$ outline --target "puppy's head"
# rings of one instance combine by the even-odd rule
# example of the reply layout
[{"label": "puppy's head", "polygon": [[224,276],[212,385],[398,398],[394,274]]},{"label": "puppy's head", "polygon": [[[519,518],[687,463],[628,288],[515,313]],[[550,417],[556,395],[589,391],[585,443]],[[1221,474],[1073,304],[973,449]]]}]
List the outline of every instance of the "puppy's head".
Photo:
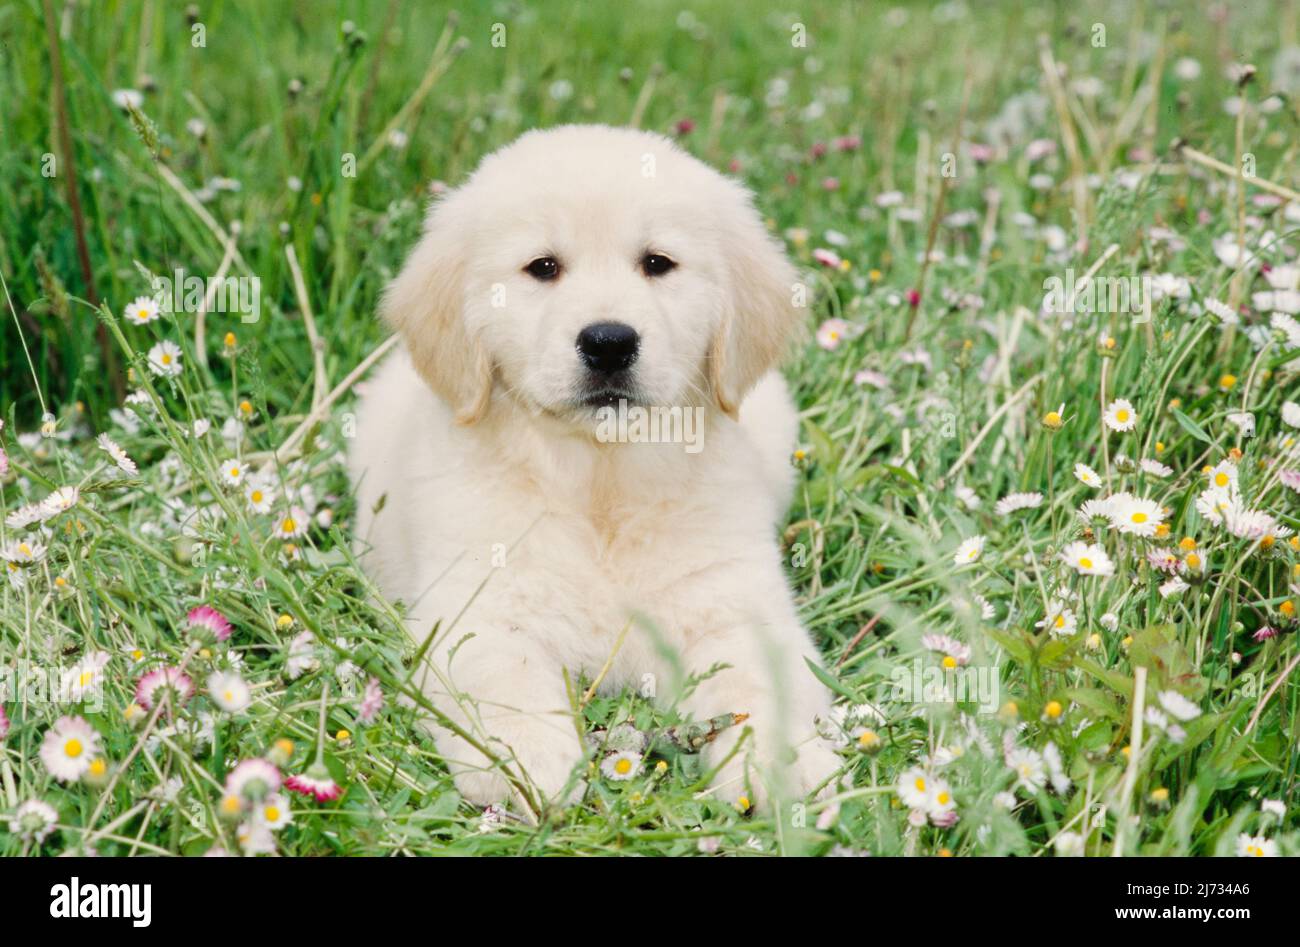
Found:
[{"label": "puppy's head", "polygon": [[404,336],[416,367],[434,390],[452,406],[460,423],[472,423],[488,411],[495,391],[539,412],[576,423],[588,422],[599,408],[624,400],[644,406],[698,405],[710,400],[733,417],[745,393],[776,361],[797,318],[794,271],[777,243],[766,233],[746,191],[656,134],[597,126],[570,126],[530,133],[485,159],[470,180],[431,207],[421,241],[383,297],[383,317]]}]

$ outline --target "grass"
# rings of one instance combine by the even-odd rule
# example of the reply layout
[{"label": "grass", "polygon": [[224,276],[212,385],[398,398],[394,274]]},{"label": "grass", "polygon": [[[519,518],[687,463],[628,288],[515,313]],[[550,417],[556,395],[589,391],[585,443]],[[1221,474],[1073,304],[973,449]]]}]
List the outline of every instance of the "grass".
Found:
[{"label": "grass", "polygon": [[[7,288],[0,353],[6,515],[66,485],[80,487],[76,505],[33,528],[3,527],[0,544],[38,541],[45,548],[0,588],[0,660],[96,676],[103,705],[0,699],[10,727],[0,742],[0,855],[193,853],[269,843],[222,812],[225,781],[237,762],[269,755],[294,774],[321,758],[344,794],[324,803],[293,797],[293,821],[268,842],[284,854],[571,853],[1234,854],[1242,842],[1300,854],[1295,807],[1299,697],[1295,616],[1300,498],[1278,475],[1299,468],[1282,404],[1297,397],[1297,338],[1261,296],[1295,256],[1296,207],[1262,185],[1296,188],[1296,4],[1237,4],[1221,24],[1190,3],[1159,12],[1117,3],[1045,7],[820,5],[803,19],[807,46],[780,4],[647,4],[633,17],[597,4],[488,4],[451,19],[440,4],[201,4],[202,45],[180,6],[139,0],[51,9],[60,47],[71,164],[61,145],[43,2],[21,0],[0,10],[0,270]],[[682,753],[624,783],[596,777],[581,805],[528,817],[489,818],[459,798],[418,719],[426,712],[410,683],[419,651],[352,563],[346,535],[353,512],[340,455],[351,425],[350,391],[305,428],[311,407],[382,342],[374,301],[414,241],[430,180],[458,183],[483,155],[535,125],[633,120],[667,132],[691,119],[684,146],[743,178],[816,287],[805,338],[787,366],[804,414],[800,488],[784,537],[804,619],[817,636],[846,716],[842,786],[830,800],[746,815],[698,794],[699,763]],[[193,313],[128,326],[124,307],[149,290],[148,273],[217,273],[238,221],[233,275],[261,278],[262,316],[255,324],[210,312],[198,358]],[[1134,312],[1044,314],[1045,279],[1170,276],[1147,321]],[[899,683],[942,666],[931,635],[950,635],[994,688],[987,701],[929,702]],[[61,783],[41,760],[40,747],[64,713],[89,721],[103,766]],[[1083,501],[1125,491],[1157,502],[1168,531],[1148,539],[1076,516]],[[1253,532],[1197,510],[1209,467],[1232,462],[1243,506],[1273,518]],[[629,693],[587,702],[583,726],[657,731],[679,720]],[[221,476],[233,456],[269,475],[277,515],[257,513]],[[909,818],[915,768],[950,787],[959,820]],[[145,673],[182,665],[199,692],[130,711]],[[236,628],[228,642],[196,644],[183,631],[189,608],[215,605]],[[221,712],[206,691],[210,673],[234,668],[252,688],[246,710]],[[1115,575],[1081,576],[1059,557],[1076,540],[1101,544]],[[1224,105],[1239,92],[1224,70],[1235,61],[1258,65],[1240,124]],[[180,375],[155,376],[144,357],[162,339],[182,347]],[[314,514],[305,537],[273,535],[288,502]],[[1119,397],[1139,418],[1132,432],[1108,431],[1101,412]],[[89,268],[83,267],[68,190],[74,162]],[[139,464],[127,475],[94,442],[105,431]],[[57,823],[46,835],[39,816],[8,819],[29,799],[52,805]],[[994,504],[1012,492],[1040,492],[1040,504],[1002,516]],[[1164,551],[1187,587],[1170,595],[1151,552]],[[1200,154],[1255,172],[1244,191]],[[384,708],[363,723],[363,688],[374,677]],[[959,542],[986,537],[976,561],[953,565]],[[123,88],[146,89],[134,116],[113,102]],[[1187,703],[1195,718],[1148,717],[1145,709]],[[1227,303],[1241,325],[1224,328],[1205,303]],[[835,343],[812,340],[827,319],[843,319]],[[1074,634],[1042,630],[1068,606]],[[1053,62],[1068,69],[1058,97],[1045,77]],[[1075,478],[1078,462],[1097,471],[1099,489]],[[831,250],[846,263],[826,267],[812,253]],[[980,161],[955,140],[993,147]],[[306,308],[322,341],[315,363]],[[814,148],[856,134],[858,147]],[[1240,233],[1251,257],[1230,257]],[[1253,415],[1250,437],[1232,417]]]}]

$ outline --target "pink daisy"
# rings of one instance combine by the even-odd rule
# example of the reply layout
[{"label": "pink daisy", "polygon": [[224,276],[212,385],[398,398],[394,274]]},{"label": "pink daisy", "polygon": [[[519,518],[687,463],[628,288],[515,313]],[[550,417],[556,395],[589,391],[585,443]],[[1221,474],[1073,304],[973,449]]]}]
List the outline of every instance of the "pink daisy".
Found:
[{"label": "pink daisy", "polygon": [[208,605],[202,605],[191,609],[187,616],[186,621],[187,629],[210,637],[216,641],[225,641],[231,636],[232,626],[226,617],[220,612]]},{"label": "pink daisy", "polygon": [[155,699],[160,696],[158,692],[160,688],[171,688],[175,704],[180,705],[187,701],[194,693],[193,681],[178,668],[173,667],[154,670],[144,675],[138,682],[135,699],[136,703],[147,710],[152,709]]},{"label": "pink daisy", "polygon": [[0,741],[8,735],[10,728],[10,723],[4,710],[3,705],[0,705]]},{"label": "pink daisy", "polygon": [[1269,639],[1274,638],[1279,634],[1278,629],[1268,626],[1263,626],[1256,631],[1252,636],[1256,642],[1262,642]]},{"label": "pink daisy", "polygon": [[1295,492],[1300,493],[1300,470],[1284,470],[1279,475],[1279,480],[1284,485]]},{"label": "pink daisy", "polygon": [[240,762],[226,777],[226,792],[235,797],[251,799],[257,801],[278,791],[282,781],[279,769],[269,761],[261,758],[254,758]]},{"label": "pink daisy", "polygon": [[339,798],[342,792],[341,788],[331,777],[323,763],[317,762],[308,768],[305,773],[291,776],[284,781],[285,788],[306,796],[313,796],[317,802],[331,801]]},{"label": "pink daisy", "polygon": [[361,724],[371,724],[384,704],[383,692],[377,677],[371,676],[366,685],[362,699],[359,705],[357,719]]},{"label": "pink daisy", "polygon": [[1166,548],[1151,550],[1147,553],[1147,560],[1153,569],[1168,574],[1174,574],[1184,569],[1184,564],[1173,549]]}]

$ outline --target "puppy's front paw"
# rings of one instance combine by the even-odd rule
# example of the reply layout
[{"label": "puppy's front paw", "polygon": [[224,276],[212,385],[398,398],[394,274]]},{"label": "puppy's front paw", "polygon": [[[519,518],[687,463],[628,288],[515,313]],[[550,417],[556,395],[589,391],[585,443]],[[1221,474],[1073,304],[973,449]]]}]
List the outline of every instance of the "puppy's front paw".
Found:
[{"label": "puppy's front paw", "polygon": [[819,738],[800,746],[794,765],[787,770],[789,775],[790,791],[799,798],[807,797],[815,793],[817,798],[823,798],[834,793],[844,760]]},{"label": "puppy's front paw", "polygon": [[[840,757],[823,742],[815,739],[801,746],[792,760],[789,751],[767,755],[742,750],[730,759],[714,776],[709,794],[724,801],[764,809],[774,796],[796,800],[806,798],[815,793],[819,799],[835,792],[836,776],[842,765]],[[714,751],[706,755],[706,763],[713,769],[726,757],[726,752]]]},{"label": "puppy's front paw", "polygon": [[474,766],[464,762],[449,762],[457,790],[469,801],[481,806],[509,802],[525,808],[520,789],[526,791],[539,803],[569,805],[581,799],[586,783],[573,772],[584,761],[575,735],[557,733],[552,722],[516,720],[509,727],[509,733],[489,739],[485,745],[502,761],[495,766],[462,740],[456,739],[454,752],[449,746],[447,755],[462,760],[482,760],[482,765]]}]

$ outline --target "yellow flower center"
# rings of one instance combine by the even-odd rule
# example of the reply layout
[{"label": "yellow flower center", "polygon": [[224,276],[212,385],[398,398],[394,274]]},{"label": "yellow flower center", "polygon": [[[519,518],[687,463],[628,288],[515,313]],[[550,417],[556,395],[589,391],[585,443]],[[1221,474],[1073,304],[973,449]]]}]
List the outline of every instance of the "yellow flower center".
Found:
[{"label": "yellow flower center", "polygon": [[1091,559],[1087,557],[1083,557],[1079,559],[1079,566],[1084,569],[1089,569],[1093,568],[1093,563]]},{"label": "yellow flower center", "polygon": [[160,360],[163,365],[169,365],[172,360],[172,356],[168,353],[163,352],[161,356]]},{"label": "yellow flower center", "polygon": [[1126,423],[1129,418],[1129,412],[1124,409],[1119,409],[1116,413],[1116,420],[1121,423]]},{"label": "yellow flower center", "polygon": [[262,502],[263,496],[263,492],[259,490],[253,490],[250,496],[252,502],[257,503]]},{"label": "yellow flower center", "polygon": [[264,811],[265,817],[268,822],[276,822],[280,817],[280,811],[277,806],[271,805],[273,806],[267,806]]},{"label": "yellow flower center", "polygon": [[1054,719],[1060,717],[1063,711],[1062,705],[1058,701],[1052,700],[1054,701],[1049,701],[1045,708],[1045,712],[1047,716]]},{"label": "yellow flower center", "polygon": [[940,792],[936,798],[937,802],[941,805],[947,805],[951,799],[949,792]]},{"label": "yellow flower center", "polygon": [[1229,484],[1230,480],[1229,476],[1226,473],[1220,472],[1215,475],[1214,480],[1215,485],[1221,488],[1225,487]]},{"label": "yellow flower center", "polygon": [[149,313],[147,309],[142,308],[138,310],[138,317],[141,321],[145,321],[148,319]]},{"label": "yellow flower center", "polygon": [[1199,555],[1193,552],[1194,553],[1188,553],[1185,560],[1186,564],[1189,568],[1195,569],[1199,568],[1201,561]]},{"label": "yellow flower center", "polygon": [[1062,628],[1066,625],[1066,621],[1063,615],[1059,615],[1055,617],[1054,622],[1055,627]]},{"label": "yellow flower center", "polygon": [[235,695],[232,689],[227,688],[223,693],[223,697],[225,701],[229,703],[233,703],[235,699]]},{"label": "yellow flower center", "polygon": [[287,533],[293,533],[296,529],[296,523],[294,519],[290,518],[285,518],[282,524],[282,530]]},{"label": "yellow flower center", "polygon": [[1141,524],[1146,522],[1148,518],[1144,512],[1139,511],[1133,513],[1131,517],[1132,522],[1136,524]]},{"label": "yellow flower center", "polygon": [[951,655],[945,655],[941,662],[945,668],[952,669],[957,666],[957,660]]},{"label": "yellow flower center", "polygon": [[75,759],[79,757],[85,749],[82,744],[77,738],[71,738],[65,742],[64,749],[65,755],[70,758]]},{"label": "yellow flower center", "polygon": [[915,781],[915,789],[919,792],[926,792],[926,783],[924,778],[918,777]]},{"label": "yellow flower center", "polygon": [[229,470],[229,475],[233,478],[240,476],[240,468],[237,466],[232,466]]},{"label": "yellow flower center", "polygon": [[91,762],[89,769],[90,773],[95,776],[101,776],[107,771],[107,765],[105,760],[101,758],[97,758]]}]

